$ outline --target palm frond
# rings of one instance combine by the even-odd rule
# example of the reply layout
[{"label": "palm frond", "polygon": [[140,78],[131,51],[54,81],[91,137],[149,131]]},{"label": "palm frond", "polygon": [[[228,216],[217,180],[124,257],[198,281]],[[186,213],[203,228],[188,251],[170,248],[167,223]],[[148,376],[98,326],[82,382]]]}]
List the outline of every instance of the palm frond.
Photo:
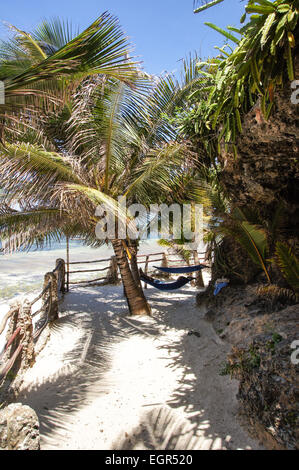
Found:
[{"label": "palm frond", "polygon": [[22,74],[12,78],[5,83],[6,92],[8,96],[14,90],[30,85],[39,80],[46,80],[55,76],[82,73],[87,75],[98,74],[102,74],[124,80],[129,81],[136,77],[136,70],[131,60],[126,58],[130,52],[130,45],[121,30],[117,19],[108,13],[105,13],[84,31],[52,55],[46,59]]},{"label": "palm frond", "polygon": [[[194,13],[198,13],[203,11],[216,5],[224,1],[222,0],[195,0],[194,3]],[[202,4],[199,6],[197,5]]]},{"label": "palm frond", "polygon": [[245,250],[251,258],[255,264],[261,267],[264,271],[266,275],[268,282],[271,283],[271,281],[268,270],[266,266],[266,262],[265,258],[268,245],[267,244],[267,236],[265,230],[259,226],[252,224],[247,221],[237,221],[237,218],[233,226],[221,225],[219,228],[220,232],[226,233],[234,238]]},{"label": "palm frond", "polygon": [[278,242],[276,244],[276,249],[275,253],[277,262],[286,280],[291,287],[297,292],[299,291],[299,261],[295,254],[293,253],[292,249],[285,244],[286,243]]},{"label": "palm frond", "polygon": [[56,182],[66,181],[79,183],[81,180],[74,170],[68,159],[54,152],[49,152],[43,148],[38,146],[20,142],[21,143],[8,144],[0,148],[1,167],[0,170],[0,184],[4,190],[8,193],[8,197],[27,198],[31,197],[34,200],[38,200],[44,192],[48,198],[52,187]]},{"label": "palm frond", "polygon": [[131,176],[132,181],[128,186],[125,192],[126,197],[134,193],[135,198],[139,201],[156,197],[159,201],[159,194],[166,194],[172,191],[177,175],[183,173],[183,169],[182,165],[190,152],[186,144],[182,143],[171,142],[156,150],[152,149],[142,161],[140,165],[137,165]]}]

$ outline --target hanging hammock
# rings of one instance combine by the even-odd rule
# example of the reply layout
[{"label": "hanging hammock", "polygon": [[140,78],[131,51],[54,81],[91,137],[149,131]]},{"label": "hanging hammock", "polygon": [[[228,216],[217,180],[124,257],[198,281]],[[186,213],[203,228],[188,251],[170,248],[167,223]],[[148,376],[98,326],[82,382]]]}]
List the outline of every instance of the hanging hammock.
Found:
[{"label": "hanging hammock", "polygon": [[201,264],[192,266],[172,267],[164,267],[152,266],[155,268],[163,272],[168,273],[174,273],[178,274],[185,273],[189,273],[197,271],[199,271],[202,269],[206,268],[208,266]]},{"label": "hanging hammock", "polygon": [[188,277],[180,276],[176,281],[168,283],[150,277],[144,274],[142,270],[140,268],[140,279],[144,282],[160,290],[167,291],[179,289],[181,287],[182,287],[194,279],[192,277]]}]

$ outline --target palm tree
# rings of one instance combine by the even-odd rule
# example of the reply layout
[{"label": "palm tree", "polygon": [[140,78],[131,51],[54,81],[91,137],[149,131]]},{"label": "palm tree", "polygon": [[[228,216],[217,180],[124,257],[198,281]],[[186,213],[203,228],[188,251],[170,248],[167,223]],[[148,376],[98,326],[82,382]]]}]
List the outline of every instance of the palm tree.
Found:
[{"label": "palm tree", "polygon": [[[0,176],[0,184],[6,191],[6,202],[10,207],[17,202],[23,209],[17,213],[10,210],[3,211],[0,228],[3,236],[9,236],[13,231],[19,235],[19,243],[28,244],[36,240],[43,242],[63,234],[82,234],[89,244],[100,244],[95,235],[96,218],[95,213],[97,205],[104,204],[112,213],[118,209],[116,204],[118,196],[126,196],[128,203],[137,202],[147,205],[153,202],[163,202],[188,199],[181,184],[186,176],[186,169],[190,167],[190,150],[186,142],[177,141],[176,131],[168,117],[192,86],[195,70],[190,61],[191,66],[185,74],[185,83],[182,87],[170,76],[153,81],[142,73],[135,70],[134,83],[132,87],[132,65],[130,65],[130,81],[120,80],[111,74],[95,74],[82,78],[70,97],[67,109],[57,114],[47,111],[41,121],[35,121],[29,130],[19,121],[14,124],[14,134],[7,128],[5,146],[1,147],[2,161]],[[150,310],[138,280],[130,268],[128,243],[116,238],[111,240],[118,263],[130,312],[134,314],[149,314]]]},{"label": "palm tree", "polygon": [[131,47],[126,37],[119,26],[118,19],[106,12],[90,25],[86,30],[79,34],[67,23],[62,22],[58,19],[43,22],[37,29],[30,34],[10,25],[10,29],[15,33],[11,39],[0,42],[0,79],[5,85],[5,105],[0,105],[0,129],[1,133],[8,129],[14,130],[16,115],[23,111],[23,125],[29,128],[46,112],[55,112],[68,109],[69,100],[74,89],[87,77],[101,75],[133,83],[136,76],[136,64],[130,57]]}]

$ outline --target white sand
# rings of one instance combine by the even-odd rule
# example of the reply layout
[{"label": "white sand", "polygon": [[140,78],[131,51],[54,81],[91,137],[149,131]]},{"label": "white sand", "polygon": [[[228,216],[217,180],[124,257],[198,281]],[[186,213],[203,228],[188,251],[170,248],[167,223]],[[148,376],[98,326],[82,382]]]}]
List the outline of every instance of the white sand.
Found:
[{"label": "white sand", "polygon": [[[128,449],[256,449],[261,448],[239,424],[237,416],[237,382],[219,375],[221,364],[225,360],[229,346],[221,341],[195,305],[195,288],[189,287],[166,295],[152,288],[145,291],[154,310],[152,318],[127,316],[127,308],[120,286],[75,288],[66,297],[61,307],[63,312],[59,321],[52,331],[49,342],[39,356],[35,365],[26,374],[20,401],[33,407],[39,416],[41,429],[42,449]],[[187,335],[190,330],[199,331],[201,336]]]}]

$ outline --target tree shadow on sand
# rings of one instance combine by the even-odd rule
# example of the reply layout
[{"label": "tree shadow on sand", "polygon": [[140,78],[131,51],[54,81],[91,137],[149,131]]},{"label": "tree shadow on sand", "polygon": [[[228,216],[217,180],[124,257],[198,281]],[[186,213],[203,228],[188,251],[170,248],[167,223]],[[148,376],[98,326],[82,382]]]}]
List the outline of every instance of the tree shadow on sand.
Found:
[{"label": "tree shadow on sand", "polygon": [[[88,298],[84,293],[84,289],[78,289],[65,298],[64,302],[61,306],[62,314],[58,321],[52,326],[50,339],[41,355],[46,355],[52,341],[58,338],[63,342],[72,329],[79,329],[83,333],[76,341],[71,348],[63,353],[63,365],[53,374],[40,377],[25,387],[18,398],[22,403],[31,406],[37,413],[40,423],[40,433],[51,445],[51,437],[55,432],[56,440],[58,435],[64,436],[67,431],[69,424],[65,417],[72,419],[72,415],[91,402],[93,398],[109,392],[110,384],[105,376],[111,367],[111,349],[119,342],[129,336],[140,334],[140,331],[121,320],[127,313],[125,300],[121,297],[119,287],[113,293],[110,288],[109,296],[103,297],[100,289],[88,289]],[[63,310],[68,310],[64,314]],[[97,316],[96,312],[100,312]]]},{"label": "tree shadow on sand", "polygon": [[[148,288],[146,294],[154,310],[153,320],[143,317],[136,318],[128,315],[121,288],[109,286],[109,289],[97,288],[77,289],[65,298],[65,304],[61,306],[66,310],[53,328],[53,338],[58,335],[62,342],[69,328],[79,329],[82,334],[63,356],[63,366],[50,376],[36,380],[22,392],[21,401],[35,409],[39,417],[41,433],[46,443],[55,448],[59,446],[59,436],[65,439],[73,415],[88,404],[111,390],[109,371],[112,367],[112,350],[121,341],[135,335],[142,337],[151,336],[158,339],[157,348],[171,353],[167,361],[168,367],[174,370],[178,367],[181,375],[176,388],[164,403],[148,403],[143,406],[138,425],[132,429],[126,429],[112,441],[111,449],[177,449],[244,448],[248,445],[257,448],[236,420],[237,406],[236,394],[237,383],[219,375],[220,364],[225,359],[228,347],[217,338],[210,325],[201,319],[202,314],[195,304],[195,290],[191,288],[182,290],[177,294],[173,294],[162,297],[160,293]],[[178,335],[166,336],[170,330],[174,330]],[[189,333],[196,330],[200,336]]]},{"label": "tree shadow on sand", "polygon": [[144,449],[186,450],[195,449],[219,449],[260,448],[257,442],[251,439],[246,429],[241,426],[237,418],[238,412],[238,404],[236,396],[238,386],[237,382],[219,374],[222,364],[230,347],[217,337],[210,324],[203,319],[204,311],[198,308],[195,303],[195,289],[180,290],[178,294],[168,294],[163,298],[152,289],[147,291],[148,300],[155,310],[154,317],[157,323],[157,327],[165,326],[169,329],[183,330],[184,334],[159,348],[171,353],[170,368],[183,370],[179,385],[166,403],[149,404],[149,410],[145,410],[141,417],[139,425],[126,436],[122,434],[114,441],[113,448],[121,450]]}]

